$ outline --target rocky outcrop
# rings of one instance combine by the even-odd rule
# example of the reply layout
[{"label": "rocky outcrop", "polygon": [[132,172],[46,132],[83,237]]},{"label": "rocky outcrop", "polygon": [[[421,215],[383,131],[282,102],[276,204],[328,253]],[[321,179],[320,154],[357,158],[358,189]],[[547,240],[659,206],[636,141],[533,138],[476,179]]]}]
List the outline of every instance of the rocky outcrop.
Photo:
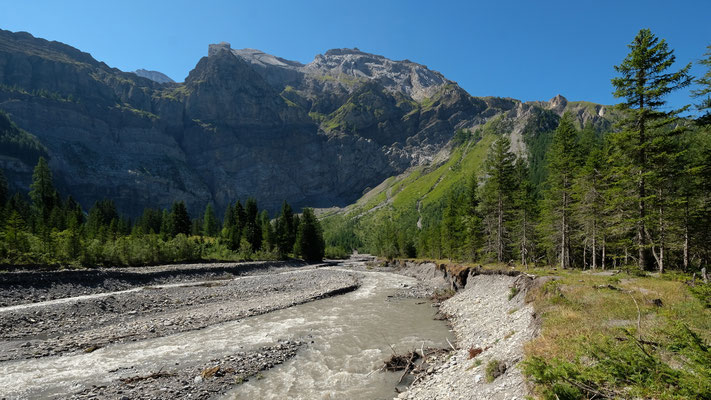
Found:
[{"label": "rocky outcrop", "polygon": [[158,71],[149,70],[143,69],[139,69],[132,72],[141,77],[149,79],[158,83],[174,83],[175,81],[166,75]]}]

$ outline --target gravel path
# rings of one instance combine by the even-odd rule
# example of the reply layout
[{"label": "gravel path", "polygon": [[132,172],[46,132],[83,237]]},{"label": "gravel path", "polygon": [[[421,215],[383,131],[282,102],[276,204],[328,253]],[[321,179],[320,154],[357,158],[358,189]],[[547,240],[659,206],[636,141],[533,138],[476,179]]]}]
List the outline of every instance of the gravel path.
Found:
[{"label": "gravel path", "polygon": [[[524,289],[531,280],[525,276],[515,277],[496,275],[479,275],[470,278],[465,289],[459,292],[452,298],[442,303],[441,312],[448,315],[457,338],[457,350],[447,357],[441,357],[439,366],[430,369],[406,392],[400,394],[397,398],[406,399],[451,399],[523,399],[529,394],[524,378],[518,366],[524,355],[523,344],[533,338],[536,330],[532,305],[524,302],[525,290],[521,290],[510,300],[511,286]],[[501,375],[491,381],[487,380],[486,368],[489,363],[501,365],[497,370]],[[481,349],[481,353],[470,359],[470,349]]]}]

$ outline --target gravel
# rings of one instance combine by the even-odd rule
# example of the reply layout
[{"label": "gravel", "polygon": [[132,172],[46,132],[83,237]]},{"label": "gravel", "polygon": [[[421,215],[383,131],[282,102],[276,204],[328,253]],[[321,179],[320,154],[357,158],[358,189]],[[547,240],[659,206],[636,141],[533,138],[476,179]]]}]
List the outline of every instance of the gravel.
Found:
[{"label": "gravel", "polygon": [[224,280],[197,282],[165,287],[150,286],[131,292],[115,293],[69,301],[40,303],[24,308],[0,311],[0,361],[43,357],[83,351],[88,352],[111,344],[164,336],[265,313],[356,289],[359,283],[356,275],[347,272],[309,268],[301,268],[267,274],[253,275]]},{"label": "gravel", "polygon": [[109,268],[62,270],[37,270],[27,269],[0,273],[0,307],[29,303],[40,302],[63,298],[100,293],[127,290],[143,286],[206,280],[229,279],[239,276],[270,273],[312,266],[299,261],[256,261],[258,262],[180,264],[127,268]]},{"label": "gravel", "polygon": [[241,352],[221,358],[215,359],[197,366],[182,367],[178,366],[162,370],[146,376],[135,376],[113,381],[107,386],[96,386],[84,390],[69,397],[71,399],[144,399],[148,400],[169,398],[174,399],[208,399],[228,391],[241,382],[251,379],[261,379],[259,372],[273,367],[284,362],[295,355],[302,342],[285,341],[275,346],[263,347],[255,351]]},{"label": "gravel", "polygon": [[[432,362],[440,364],[419,376],[409,390],[395,397],[401,399],[495,399],[524,399],[529,393],[524,377],[518,367],[524,355],[523,345],[535,336],[536,328],[533,307],[525,302],[525,289],[531,279],[525,276],[513,277],[498,275],[479,275],[470,278],[465,289],[460,291],[452,298],[442,303],[441,312],[448,315],[457,338],[457,350]],[[486,365],[495,362],[505,365],[504,372],[489,383],[486,374]],[[509,301],[510,288],[515,286],[521,290]],[[482,349],[481,353],[470,359],[469,349]]]}]

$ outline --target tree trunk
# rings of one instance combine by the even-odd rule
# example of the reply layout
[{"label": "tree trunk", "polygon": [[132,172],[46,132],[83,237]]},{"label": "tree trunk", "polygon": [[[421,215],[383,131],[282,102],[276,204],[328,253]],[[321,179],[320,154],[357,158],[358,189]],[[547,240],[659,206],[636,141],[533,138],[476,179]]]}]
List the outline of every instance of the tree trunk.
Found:
[{"label": "tree trunk", "polygon": [[596,248],[596,231],[595,224],[593,224],[592,246],[592,268],[594,271],[597,267]]},{"label": "tree trunk", "polygon": [[503,200],[500,192],[499,194],[498,199],[498,209],[497,232],[497,260],[500,264],[503,260],[503,231],[502,233],[503,225]]},{"label": "tree trunk", "polygon": [[521,255],[522,260],[522,264],[526,269],[528,268],[527,263],[526,251],[527,247],[527,214],[525,210],[523,212],[522,236]]},{"label": "tree trunk", "polygon": [[685,207],[684,233],[683,258],[683,271],[686,272],[688,271],[689,263],[689,214],[688,195],[687,197]]},{"label": "tree trunk", "polygon": [[[567,233],[567,223],[568,225],[567,216],[567,193],[564,188],[563,196],[562,222],[561,243],[561,260],[560,264],[562,269],[566,269],[569,265],[568,258],[567,260],[568,255],[567,240],[568,242]],[[567,181],[564,177],[564,187],[567,185]]]},{"label": "tree trunk", "polygon": [[[646,157],[645,148],[646,144],[645,127],[645,100],[644,95],[640,96],[639,107],[640,111],[638,123],[639,127],[639,167],[638,190],[639,200],[638,204],[639,220],[637,225],[638,267],[643,271],[646,267],[646,232],[645,228],[646,210],[645,202],[646,192],[644,173],[646,172]],[[644,82],[645,77],[641,76],[641,81]]]},{"label": "tree trunk", "polygon": [[602,254],[601,253],[602,258],[601,263],[602,263],[601,268],[602,266],[602,270],[605,270],[606,264],[605,266],[606,254],[606,242],[604,237],[603,235]]},{"label": "tree trunk", "polygon": [[664,253],[665,237],[664,214],[662,190],[663,189],[659,188],[659,199],[660,203],[659,210],[660,239],[660,247],[658,263],[658,269],[660,274],[664,272]]}]

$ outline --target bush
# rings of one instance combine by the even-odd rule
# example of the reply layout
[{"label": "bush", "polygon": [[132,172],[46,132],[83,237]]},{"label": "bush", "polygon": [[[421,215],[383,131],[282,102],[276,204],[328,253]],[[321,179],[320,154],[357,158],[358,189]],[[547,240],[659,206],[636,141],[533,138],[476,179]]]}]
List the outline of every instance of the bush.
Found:
[{"label": "bush", "polygon": [[350,256],[350,252],[343,248],[339,246],[327,246],[325,250],[325,258],[332,259],[346,259]]}]

